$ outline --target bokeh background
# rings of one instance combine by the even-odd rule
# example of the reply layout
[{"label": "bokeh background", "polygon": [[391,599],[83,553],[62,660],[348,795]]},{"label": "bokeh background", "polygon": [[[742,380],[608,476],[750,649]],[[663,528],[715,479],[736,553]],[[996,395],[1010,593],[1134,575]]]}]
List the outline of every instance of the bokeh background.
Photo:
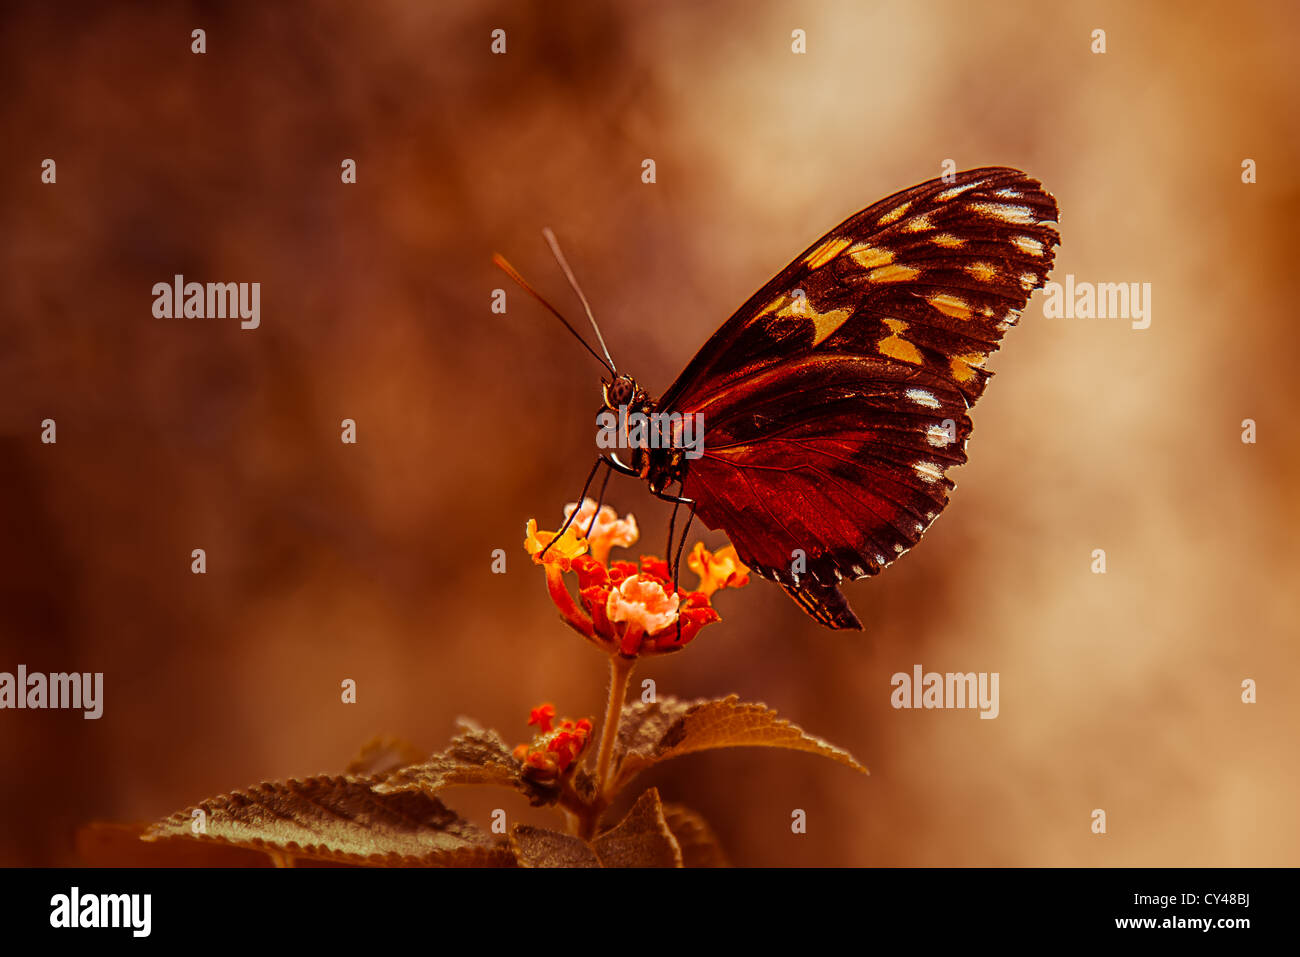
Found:
[{"label": "bokeh background", "polygon": [[[1299,217],[1293,4],[787,3],[411,3],[358,4],[6,5],[2,23],[0,314],[0,671],[105,671],[105,716],[95,723],[70,712],[0,712],[0,864],[75,864],[74,833],[87,820],[145,821],[258,780],[339,771],[372,734],[400,734],[432,752],[467,713],[521,742],[529,707],[548,699],[574,717],[603,709],[605,662],[559,623],[521,544],[527,517],[553,527],[587,472],[600,370],[552,319],[511,286],[506,316],[488,311],[498,249],[573,317],[581,317],[538,233],[555,228],[620,361],[658,393],[733,309],[813,239],[858,208],[940,172],[940,163],[1019,165],[1055,192],[1063,214],[1055,278],[1152,283],[1153,323],[1044,319],[1038,294],[998,355],[951,506],[918,547],[880,578],[848,587],[866,634],[824,632],[763,581],[717,599],[724,618],[684,654],[644,666],[663,694],[760,699],[869,764],[870,779],[806,755],[752,749],[681,759],[645,779],[706,815],[739,865],[1298,865],[1297,479],[1294,236]],[[1001,715],[891,709],[889,677],[914,666],[1001,673]],[[151,286],[177,273],[198,281],[261,281],[263,324],[153,319]],[[644,549],[661,552],[667,513],[637,482],[619,481],[609,501],[641,520]],[[482,825],[495,805],[536,821],[522,802],[458,790],[449,801]],[[358,421],[358,445],[338,441],[343,417]],[[57,159],[57,186],[38,181],[43,158]],[[507,54],[489,54],[491,29],[507,30]],[[490,574],[492,549],[507,549],[508,574]],[[358,184],[340,184],[342,159],[358,161]],[[57,419],[57,446],[38,441],[45,417]],[[190,574],[194,547],[207,549],[208,574]],[[1259,682],[1258,704],[1240,703],[1243,678]],[[345,677],[359,682],[358,704],[339,702]],[[1109,573],[1090,573],[1092,549],[1107,550]],[[808,834],[791,834],[791,809],[808,812]],[[1109,833],[1090,833],[1092,809],[1107,810]],[[1258,185],[1239,181],[1245,157],[1258,161]],[[1258,420],[1258,445],[1239,440],[1245,417]],[[192,29],[207,30],[207,54],[190,53]],[[792,29],[807,30],[807,54],[791,54]],[[1107,30],[1107,53],[1089,52],[1094,28]],[[657,160],[657,184],[640,182],[645,157]]]}]

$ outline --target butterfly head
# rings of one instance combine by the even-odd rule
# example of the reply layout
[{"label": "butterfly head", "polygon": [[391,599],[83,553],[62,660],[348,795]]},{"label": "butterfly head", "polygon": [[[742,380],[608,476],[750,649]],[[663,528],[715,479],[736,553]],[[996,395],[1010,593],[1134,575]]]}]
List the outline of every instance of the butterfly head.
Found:
[{"label": "butterfly head", "polygon": [[620,373],[610,382],[606,382],[603,387],[603,401],[606,409],[617,414],[621,409],[627,411],[638,411],[649,405],[649,396],[630,375]]}]

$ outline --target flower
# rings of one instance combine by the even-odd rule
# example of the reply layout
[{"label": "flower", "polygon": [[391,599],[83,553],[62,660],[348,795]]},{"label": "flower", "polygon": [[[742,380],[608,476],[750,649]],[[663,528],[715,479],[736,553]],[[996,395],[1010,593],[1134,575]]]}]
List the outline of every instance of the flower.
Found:
[{"label": "flower", "polygon": [[750,569],[741,562],[733,545],[729,544],[715,553],[709,551],[702,542],[696,542],[688,558],[688,567],[700,577],[700,591],[707,595],[711,595],[719,589],[731,587],[741,587],[748,583]]},{"label": "flower", "polygon": [[528,725],[537,725],[540,732],[546,733],[551,731],[556,712],[554,705],[547,703],[531,710]]},{"label": "flower", "polygon": [[577,522],[570,524],[563,534],[557,537],[556,533],[545,531],[538,531],[536,520],[530,519],[526,524],[525,548],[532,557],[535,563],[547,565],[556,564],[564,571],[568,570],[572,559],[587,552],[589,547],[582,534]]},{"label": "flower", "polygon": [[[629,658],[677,651],[695,638],[702,627],[720,620],[718,612],[709,605],[710,594],[722,587],[740,587],[748,582],[748,571],[729,546],[714,555],[697,543],[691,558],[703,568],[700,591],[689,592],[675,585],[667,562],[653,556],[643,556],[640,562],[607,561],[608,550],[615,544],[626,546],[635,542],[638,533],[634,517],[630,514],[620,521],[614,509],[604,508],[598,514],[589,498],[575,514],[571,505],[565,514],[575,516],[571,528],[597,515],[591,539],[562,537],[544,558],[538,556],[555,535],[537,531],[535,521],[528,521],[526,546],[536,561],[545,566],[549,592],[564,621],[602,650]],[[570,571],[576,574],[578,601],[574,600],[563,574]]]},{"label": "flower", "polygon": [[592,556],[602,562],[607,561],[612,546],[630,547],[639,539],[639,530],[634,516],[629,513],[625,518],[619,520],[616,510],[609,506],[602,506],[597,511],[597,503],[590,498],[585,498],[580,506],[575,503],[566,504],[564,511],[566,521],[573,515],[571,527],[576,527],[586,537]]},{"label": "flower", "polygon": [[545,566],[548,590],[553,601],[565,619],[580,632],[591,638],[590,631],[581,624],[585,616],[577,606],[564,583],[563,572],[569,571],[575,558],[584,556],[588,548],[587,542],[580,534],[575,522],[559,537],[554,532],[538,531],[536,521],[530,518],[526,524],[525,550],[532,556],[534,563]]},{"label": "flower", "polygon": [[653,556],[644,556],[639,564],[626,561],[615,561],[605,566],[586,556],[573,566],[579,580],[579,593],[583,604],[591,613],[594,633],[609,647],[625,657],[665,653],[677,650],[691,641],[703,626],[720,620],[720,615],[708,605],[707,596],[673,587],[667,563]]},{"label": "flower", "polygon": [[637,574],[626,577],[617,587],[610,588],[606,601],[606,616],[612,623],[624,622],[649,634],[660,632],[676,620],[681,599],[675,594],[669,595],[664,585],[652,577]]},{"label": "flower", "polygon": [[548,703],[531,710],[528,724],[539,726],[539,732],[531,742],[518,745],[512,754],[524,764],[523,775],[538,784],[552,784],[576,766],[578,760],[591,738],[592,722],[586,718],[577,720],[562,719],[557,726],[553,726],[556,713],[555,706]]}]

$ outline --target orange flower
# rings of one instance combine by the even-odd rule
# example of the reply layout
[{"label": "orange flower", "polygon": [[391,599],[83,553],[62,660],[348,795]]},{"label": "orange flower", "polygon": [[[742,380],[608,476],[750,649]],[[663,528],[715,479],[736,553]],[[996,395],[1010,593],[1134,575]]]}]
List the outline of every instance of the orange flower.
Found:
[{"label": "orange flower", "polygon": [[530,712],[528,724],[538,726],[540,732],[546,733],[551,731],[556,712],[555,706],[546,702]]},{"label": "orange flower", "polygon": [[606,649],[628,657],[665,653],[678,650],[692,640],[703,626],[720,620],[718,613],[708,605],[707,595],[673,588],[666,561],[650,556],[643,557],[640,564],[624,561],[611,562],[607,567],[584,555],[573,567],[579,578],[579,593],[583,606],[590,611],[595,642]]},{"label": "orange flower", "polygon": [[591,620],[575,603],[563,580],[563,572],[571,570],[573,559],[585,556],[587,544],[572,524],[558,540],[554,532],[538,531],[535,519],[529,519],[526,525],[525,548],[536,563],[545,567],[548,592],[563,617],[573,628],[589,638],[593,637]]},{"label": "orange flower", "polygon": [[[697,545],[691,556],[710,572],[701,575],[703,589],[691,593],[674,585],[668,564],[655,556],[643,556],[640,563],[608,560],[604,557],[612,546],[630,544],[637,538],[637,526],[632,514],[619,521],[615,511],[606,507],[597,516],[591,539],[561,537],[542,560],[537,557],[555,535],[537,531],[535,521],[528,522],[526,547],[546,569],[548,590],[564,621],[602,650],[628,657],[670,653],[692,641],[702,627],[720,620],[718,612],[709,605],[709,595],[720,587],[738,587],[748,582],[748,569],[735,558],[734,549],[724,549],[714,555]],[[577,512],[571,527],[591,520],[595,504],[588,498]],[[575,601],[562,574],[569,571],[577,573],[579,601]]]},{"label": "orange flower", "polygon": [[748,583],[750,569],[741,562],[733,545],[729,544],[715,553],[709,551],[702,542],[696,542],[688,558],[688,567],[700,577],[699,591],[710,597],[717,590],[730,587],[742,587]]},{"label": "orange flower", "polygon": [[526,525],[525,548],[537,564],[558,564],[563,571],[569,570],[571,560],[587,552],[589,547],[576,521],[567,528],[562,536],[557,539],[556,533],[547,531],[538,531],[535,519],[529,519]]}]

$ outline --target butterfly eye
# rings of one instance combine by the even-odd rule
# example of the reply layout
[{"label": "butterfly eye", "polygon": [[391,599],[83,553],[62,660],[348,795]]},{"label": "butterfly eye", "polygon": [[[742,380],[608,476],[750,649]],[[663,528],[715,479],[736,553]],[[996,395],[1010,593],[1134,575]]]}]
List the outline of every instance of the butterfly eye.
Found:
[{"label": "butterfly eye", "polygon": [[629,378],[620,376],[611,383],[607,390],[608,404],[612,407],[619,407],[627,404],[632,397],[634,389],[633,383]]}]

